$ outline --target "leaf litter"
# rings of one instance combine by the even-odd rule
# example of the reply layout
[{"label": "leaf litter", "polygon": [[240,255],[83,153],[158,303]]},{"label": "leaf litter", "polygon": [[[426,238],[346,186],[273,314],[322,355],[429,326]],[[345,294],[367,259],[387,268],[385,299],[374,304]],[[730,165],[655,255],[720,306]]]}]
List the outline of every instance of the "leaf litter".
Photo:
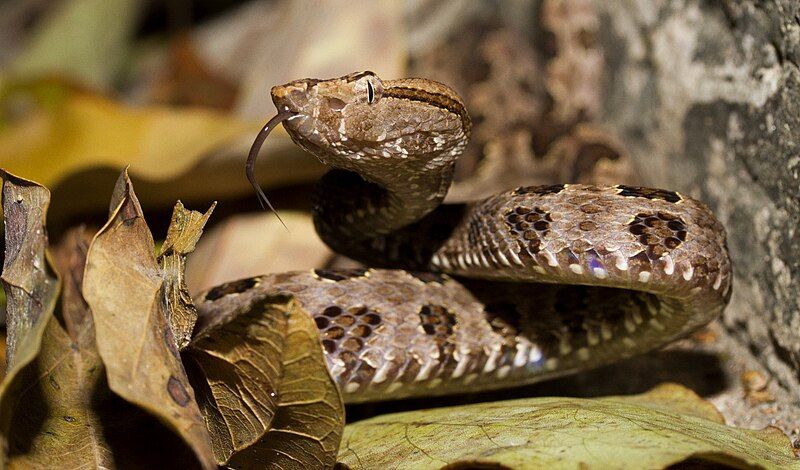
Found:
[{"label": "leaf litter", "polygon": [[[192,378],[187,375],[179,350],[179,341],[188,342],[197,314],[182,277],[186,257],[192,251],[214,206],[204,214],[176,205],[166,239],[157,258],[154,243],[126,170],[114,188],[108,223],[95,234],[87,228],[72,229],[53,251],[56,270],[30,259],[48,259],[44,222],[48,200],[47,190],[37,184],[7,174],[4,192],[10,250],[20,246],[19,265],[13,265],[15,255],[6,258],[11,267],[3,278],[8,284],[10,318],[21,315],[12,354],[12,367],[0,394],[4,464],[11,468],[50,467],[140,468],[158,466],[215,468],[218,462],[241,468],[274,464],[290,468],[325,468],[334,465],[345,419],[341,398],[325,364],[316,328],[311,318],[288,297],[267,298],[261,308],[209,322],[184,353]],[[231,415],[259,404],[244,441]],[[221,390],[246,390],[236,408],[217,401]],[[237,446],[221,444],[220,431],[237,436]],[[16,212],[7,205],[18,204],[20,192],[32,201]],[[59,280],[56,269],[65,285],[56,309]],[[23,301],[27,291],[35,293],[37,302]],[[260,368],[266,373],[260,377],[253,373]],[[243,358],[256,365],[248,369]],[[198,398],[191,384],[199,386]]]}]

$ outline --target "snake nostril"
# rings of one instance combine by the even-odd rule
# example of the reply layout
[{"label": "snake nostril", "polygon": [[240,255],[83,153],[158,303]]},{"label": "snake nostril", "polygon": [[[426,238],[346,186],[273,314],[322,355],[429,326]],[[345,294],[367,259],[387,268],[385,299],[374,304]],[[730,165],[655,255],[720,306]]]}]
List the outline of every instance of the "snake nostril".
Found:
[{"label": "snake nostril", "polygon": [[326,100],[328,107],[332,110],[337,111],[341,111],[346,105],[346,103],[342,100],[338,98],[332,97],[327,97]]}]

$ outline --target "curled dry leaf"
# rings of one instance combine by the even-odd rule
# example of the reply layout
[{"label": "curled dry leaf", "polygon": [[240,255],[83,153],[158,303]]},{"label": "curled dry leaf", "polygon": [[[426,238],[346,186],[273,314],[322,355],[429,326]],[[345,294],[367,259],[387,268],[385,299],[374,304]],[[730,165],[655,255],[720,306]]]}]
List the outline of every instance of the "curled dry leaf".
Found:
[{"label": "curled dry leaf", "polygon": [[51,315],[58,293],[59,283],[45,256],[48,242],[45,220],[50,198],[49,191],[38,184],[15,176],[6,172],[0,172],[3,179],[3,204],[6,227],[6,250],[2,278],[7,300],[7,323],[8,337],[7,356],[9,368],[29,362],[38,347],[37,343],[47,321]]},{"label": "curled dry leaf", "polygon": [[774,428],[757,431],[726,427],[705,402],[688,389],[675,385],[665,385],[638,396],[588,399],[572,398],[534,398],[410,412],[381,416],[346,426],[339,459],[353,469],[388,468],[438,469],[443,468],[476,468],[459,466],[460,462],[485,465],[477,468],[662,468],[685,461],[708,465],[719,464],[733,468],[758,468],[777,469],[800,468],[786,436]]},{"label": "curled dry leaf", "polygon": [[14,413],[9,440],[9,468],[113,468],[123,466],[134,468],[183,467],[192,465],[195,459],[188,447],[150,415],[119,398],[107,386],[104,368],[97,351],[91,312],[82,297],[81,284],[91,233],[80,228],[68,233],[54,252],[55,265],[63,280],[61,312],[64,325],[52,319],[45,330],[39,355],[22,373],[20,379],[24,383],[25,399],[20,401]]},{"label": "curled dry leaf", "polygon": [[162,297],[163,278],[155,257],[154,243],[126,170],[120,177],[114,195],[109,221],[96,235],[89,249],[83,283],[84,296],[94,316],[98,352],[105,366],[108,385],[116,394],[154,415],[182,438],[185,443],[192,448],[199,462],[207,469],[215,466],[208,434],[184,370],[168,323],[165,303]]},{"label": "curled dry leaf", "polygon": [[6,249],[2,279],[7,301],[6,308],[8,337],[6,349],[7,365],[6,375],[0,388],[0,439],[2,446],[0,462],[5,467],[8,448],[8,436],[15,407],[20,399],[20,394],[24,386],[23,370],[35,359],[41,347],[42,337],[53,314],[60,286],[58,279],[51,269],[46,257],[47,235],[45,220],[51,192],[38,184],[2,171],[3,183],[3,209],[5,216]]},{"label": "curled dry leaf", "polygon": [[163,243],[158,257],[158,261],[163,273],[164,283],[164,294],[167,304],[168,319],[178,348],[182,349],[188,344],[197,318],[197,311],[187,288],[184,274],[187,255],[193,251],[214,208],[216,203],[204,214],[196,211],[187,210],[179,200],[174,208],[166,239]]},{"label": "curled dry leaf", "polygon": [[42,337],[53,314],[60,287],[60,283],[50,266],[46,254],[48,241],[45,220],[50,197],[49,191],[38,184],[2,171],[3,185],[2,199],[5,217],[5,236],[6,250],[2,276],[2,280],[7,299],[7,374],[0,388],[0,438],[1,442],[0,463],[5,466],[8,447],[8,432],[15,409],[21,397],[20,392],[25,383],[20,378],[21,372],[39,355]]},{"label": "curled dry leaf", "polygon": [[236,314],[226,318],[208,318],[185,353],[197,371],[191,375],[210,430],[218,463],[236,468],[329,468],[334,464],[344,424],[344,408],[340,394],[327,369],[320,344],[317,329],[310,317],[293,299],[283,296],[263,299],[254,305],[244,305]]}]

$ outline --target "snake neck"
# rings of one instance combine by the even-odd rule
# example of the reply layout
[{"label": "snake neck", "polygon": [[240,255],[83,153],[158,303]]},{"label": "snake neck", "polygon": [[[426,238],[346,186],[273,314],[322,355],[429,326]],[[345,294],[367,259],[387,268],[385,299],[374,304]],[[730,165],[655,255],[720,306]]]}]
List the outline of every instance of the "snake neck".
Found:
[{"label": "snake neck", "polygon": [[321,182],[316,192],[315,217],[317,227],[324,240],[347,239],[372,240],[391,234],[418,221],[441,204],[452,181],[454,163],[465,148],[469,139],[471,124],[463,102],[453,90],[439,83],[422,79],[406,79],[383,82],[369,71],[323,81],[306,79],[273,88],[271,93],[276,107],[283,112],[295,114],[283,121],[283,126],[294,142],[337,171],[330,172]]},{"label": "snake neck", "polygon": [[400,170],[396,173],[380,179],[380,182],[369,181],[360,175],[364,172],[335,169],[325,174],[316,187],[314,201],[314,217],[317,228],[325,240],[357,239],[361,240],[373,238],[389,234],[420,220],[441,204],[451,183],[453,174],[453,165],[449,164],[439,169],[420,172],[404,172]]}]

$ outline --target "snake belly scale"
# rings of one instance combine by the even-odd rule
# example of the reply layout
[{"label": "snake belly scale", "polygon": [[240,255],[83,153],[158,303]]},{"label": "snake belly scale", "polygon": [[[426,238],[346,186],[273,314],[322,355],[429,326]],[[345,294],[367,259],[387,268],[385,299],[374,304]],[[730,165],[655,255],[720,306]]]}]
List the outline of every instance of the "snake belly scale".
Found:
[{"label": "snake belly scale", "polygon": [[268,295],[291,294],[316,321],[328,366],[348,402],[475,391],[529,383],[562,374],[591,368],[658,348],[693,331],[718,316],[730,298],[732,273],[722,226],[704,204],[676,192],[623,185],[609,186],[562,184],[516,188],[480,201],[464,204],[441,204],[452,180],[453,165],[468,143],[472,123],[459,96],[445,85],[425,79],[380,80],[373,72],[362,72],[327,80],[305,79],[272,88],[272,98],[293,141],[333,168],[316,186],[314,217],[317,232],[334,250],[376,268],[341,271],[319,270],[274,274],[228,283],[205,292],[197,304],[205,319],[254,305]]}]

